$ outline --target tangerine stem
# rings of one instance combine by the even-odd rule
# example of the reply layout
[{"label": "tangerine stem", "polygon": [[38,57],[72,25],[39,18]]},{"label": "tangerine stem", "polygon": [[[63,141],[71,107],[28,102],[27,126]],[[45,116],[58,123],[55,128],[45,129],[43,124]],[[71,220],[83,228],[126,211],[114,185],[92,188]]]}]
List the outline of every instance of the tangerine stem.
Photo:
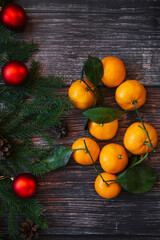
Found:
[{"label": "tangerine stem", "polygon": [[124,112],[128,112],[128,111],[136,109],[134,108],[136,107],[131,107],[133,108],[130,108],[124,111]]},{"label": "tangerine stem", "polygon": [[95,169],[102,179],[104,183],[105,183],[107,187],[109,187],[109,183],[108,185],[107,180],[106,182],[100,172],[96,166],[95,162],[94,162],[89,150],[88,150],[85,139],[83,139],[85,146],[85,148],[89,155],[93,163]]},{"label": "tangerine stem", "polygon": [[93,108],[95,107],[96,103],[97,100],[96,95],[94,91],[93,89],[92,91],[92,89],[86,82],[83,77],[84,73],[84,71],[85,61],[84,63],[81,74],[81,81],[83,81],[86,85],[87,87],[94,95],[95,100]]},{"label": "tangerine stem", "polygon": [[136,101],[133,101],[134,107],[135,107],[135,111],[138,117],[142,124],[144,131],[145,131],[149,141],[149,146],[151,147],[154,152],[155,152],[155,150],[150,139],[148,132],[141,117],[137,108],[137,104]]},{"label": "tangerine stem", "polygon": [[80,150],[86,150],[86,148],[76,148],[78,149],[73,149],[73,151]]},{"label": "tangerine stem", "polygon": [[113,183],[117,181],[115,180],[109,180],[106,182],[112,182],[108,184],[109,187],[112,183],[113,181]]}]

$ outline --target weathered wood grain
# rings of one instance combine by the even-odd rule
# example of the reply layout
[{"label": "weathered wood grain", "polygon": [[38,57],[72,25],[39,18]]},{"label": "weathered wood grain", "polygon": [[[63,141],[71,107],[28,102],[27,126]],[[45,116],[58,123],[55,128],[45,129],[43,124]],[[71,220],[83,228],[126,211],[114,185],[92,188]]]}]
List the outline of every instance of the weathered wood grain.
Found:
[{"label": "weathered wood grain", "polygon": [[[83,62],[87,59],[88,54],[102,58],[111,55],[121,58],[124,62],[126,67],[127,73],[126,79],[136,79],[147,86],[147,102],[140,110],[143,120],[153,125],[160,136],[160,113],[159,109],[160,95],[160,88],[155,86],[160,86],[160,63],[159,59],[160,43],[160,0],[148,0],[144,1],[134,0],[130,1],[126,0],[76,0],[33,0],[17,0],[15,1],[27,9],[28,21],[25,31],[16,36],[20,39],[30,40],[33,38],[40,46],[40,52],[34,56],[42,62],[45,74],[57,74],[64,75],[66,79],[66,84],[69,86],[71,82],[79,78]],[[103,239],[122,240],[160,240],[160,230],[159,225],[160,219],[160,203],[159,199],[160,185],[159,179],[152,190],[147,193],[139,195],[130,194],[124,191],[115,199],[107,200],[100,198],[96,193],[94,189],[94,181],[96,177],[96,173],[92,166],[83,166],[76,164],[71,157],[69,164],[63,168],[47,174],[39,180],[39,189],[36,196],[44,205],[48,209],[46,213],[50,224],[49,230],[41,234],[39,240],[63,240],[73,239],[82,240],[105,240]],[[61,140],[60,143],[70,147],[77,138],[85,136],[83,131],[85,119],[79,109],[73,109],[67,116],[66,121],[69,130],[68,135]],[[136,113],[130,112],[119,119],[119,128],[115,138],[110,141],[97,141],[101,147],[110,142],[123,143],[123,137],[127,127],[136,120]],[[103,86],[100,90],[104,99],[99,102],[98,106],[103,106],[119,108],[114,99],[114,93],[115,89],[109,89]],[[160,173],[160,164],[159,159],[160,147],[160,143],[157,144],[156,153],[151,153],[149,158],[143,162]],[[7,216],[0,223],[0,230],[6,232],[7,226]],[[61,90],[66,95],[68,89],[66,88]],[[86,136],[91,137],[87,132]],[[5,239],[9,239],[7,235]]]},{"label": "weathered wood grain", "polygon": [[31,40],[32,38],[39,43],[41,51],[35,56],[43,63],[46,74],[57,74],[64,75],[68,85],[74,80],[79,79],[83,63],[87,58],[89,54],[98,57],[102,59],[107,56],[111,55],[121,58],[124,62],[127,72],[126,79],[136,79],[145,84],[146,85],[160,85],[160,63],[159,59],[160,43],[160,17],[148,14],[119,14],[93,13],[88,11],[87,13],[76,12],[68,13],[70,12],[36,13],[28,13],[29,19],[26,29],[23,33],[18,35],[20,39]]},{"label": "weathered wood grain", "polygon": [[[136,236],[147,235],[159,237],[160,233],[159,225],[160,217],[160,204],[159,200],[160,182],[158,180],[154,187],[150,192],[140,195],[136,195],[123,191],[117,198],[109,200],[103,199],[97,195],[94,189],[94,181],[97,175],[97,174],[92,166],[84,166],[78,165],[71,157],[69,164],[65,167],[45,175],[39,182],[39,189],[36,196],[45,206],[48,210],[46,213],[50,223],[50,227],[46,234],[96,234],[119,235],[128,236],[132,235]],[[147,87],[147,102],[140,110],[142,116],[145,121],[152,124],[160,135],[160,118],[159,107],[160,95],[159,88],[153,87]],[[71,148],[71,144],[78,138],[84,136],[83,129],[85,119],[82,114],[82,111],[76,109],[71,111],[66,120],[69,130],[68,135],[60,142]],[[127,127],[135,121],[136,117],[133,112],[129,112],[119,120],[119,129],[115,138],[110,141],[97,141],[101,147],[110,142],[114,142],[123,144],[123,136]],[[102,92],[103,104],[101,99],[99,105],[117,108],[119,107],[114,100],[114,89],[109,89],[105,87],[101,87],[100,90]],[[150,153],[150,156],[144,163],[160,173],[160,163],[158,157],[160,152],[159,148],[160,144],[159,142],[156,149],[156,153]],[[1,225],[1,229],[6,229],[6,219]],[[67,89],[64,89],[63,93],[67,93]],[[86,136],[91,137],[91,136],[88,132]]]},{"label": "weathered wood grain", "polygon": [[[38,238],[38,240],[104,240],[108,239],[117,240],[158,240],[160,239],[159,237],[147,236],[127,236],[119,235],[115,236],[109,235],[111,236],[105,235],[62,235],[44,234],[42,232]],[[8,240],[8,235],[4,235],[5,239]],[[15,240],[22,240],[22,238],[18,238]]]},{"label": "weathered wood grain", "polygon": [[160,238],[158,238],[150,236],[146,237],[142,236],[138,237],[132,236],[126,237],[128,236],[120,236],[122,235],[115,237],[117,236],[112,236],[94,235],[84,236],[86,235],[81,236],[75,235],[71,236],[73,235],[68,236],[64,235],[60,236],[50,235],[42,237],[44,236],[42,235],[43,236],[38,239],[43,240],[52,240],[50,239],[59,240],[76,240],[74,239],[79,240],[104,240],[108,239],[117,240],[129,240],[127,239],[134,240],[159,240]]},{"label": "weathered wood grain", "polygon": [[81,12],[85,13],[92,12],[104,12],[109,14],[109,13],[113,14],[114,13],[120,13],[124,14],[129,13],[131,14],[138,13],[142,14],[147,13],[158,13],[159,7],[160,9],[160,4],[159,0],[146,0],[143,1],[135,0],[130,1],[126,0],[113,0],[115,1],[109,0],[98,0],[100,1],[94,0],[76,0],[78,1],[70,0],[69,1],[63,0],[36,0],[32,1],[16,0],[16,2],[24,6],[28,11],[41,12],[59,12]]}]

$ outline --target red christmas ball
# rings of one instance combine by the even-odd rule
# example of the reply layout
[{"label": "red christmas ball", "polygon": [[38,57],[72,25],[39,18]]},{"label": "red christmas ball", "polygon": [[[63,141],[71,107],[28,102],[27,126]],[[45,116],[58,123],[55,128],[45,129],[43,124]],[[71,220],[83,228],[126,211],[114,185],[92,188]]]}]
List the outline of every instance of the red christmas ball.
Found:
[{"label": "red christmas ball", "polygon": [[28,173],[22,173],[18,175],[17,175],[13,181],[12,187],[13,191],[18,197],[23,198],[27,198],[31,197],[36,193],[37,189],[37,183],[34,176],[32,174]]},{"label": "red christmas ball", "polygon": [[26,13],[22,7],[20,5],[16,4],[8,4],[2,8],[0,15],[1,22],[7,27],[13,30],[22,30],[24,28],[26,21]]},{"label": "red christmas ball", "polygon": [[13,86],[17,86],[23,84],[26,79],[28,75],[28,70],[24,63],[23,63],[19,61],[10,61],[3,66],[2,71],[2,77],[6,84]]}]

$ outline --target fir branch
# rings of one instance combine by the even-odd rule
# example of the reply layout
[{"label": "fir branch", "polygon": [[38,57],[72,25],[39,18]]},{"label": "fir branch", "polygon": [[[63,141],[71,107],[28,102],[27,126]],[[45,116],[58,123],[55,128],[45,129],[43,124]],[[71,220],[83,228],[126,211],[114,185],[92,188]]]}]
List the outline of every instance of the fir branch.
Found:
[{"label": "fir branch", "polygon": [[6,127],[6,132],[7,132],[11,131],[9,130],[12,129],[16,126],[20,124],[24,121],[25,117],[25,111],[21,111],[23,112],[18,112],[20,113],[16,115],[11,121],[7,123],[5,129]]},{"label": "fir branch", "polygon": [[13,160],[12,158],[12,160],[8,160],[8,161],[11,165],[10,168],[12,172],[11,171],[10,175],[6,175],[8,176],[12,176],[11,177],[18,175],[18,173],[22,171],[22,169],[18,166],[17,165]]},{"label": "fir branch", "polygon": [[10,235],[11,238],[15,238],[18,234],[18,214],[20,210],[19,208],[16,208],[12,206],[10,206],[8,217],[8,228]]},{"label": "fir branch", "polygon": [[12,168],[7,165],[9,164],[4,163],[0,163],[0,175],[5,176],[13,176],[15,173],[16,172],[12,170]]},{"label": "fir branch", "polygon": [[2,66],[8,61],[9,61],[8,57],[6,52],[1,52],[0,57],[0,66]]},{"label": "fir branch", "polygon": [[[8,176],[14,176],[23,171],[32,173],[33,175],[37,176],[41,176],[45,173],[49,171],[45,164],[38,159],[46,159],[46,158],[50,152],[51,149],[41,148],[36,148],[32,147],[32,149],[29,145],[17,144],[14,143],[12,144],[13,150],[10,157],[7,158],[7,165],[6,163],[3,167],[2,163],[0,163],[0,169],[1,175]],[[3,168],[4,166],[4,170],[3,172]],[[7,172],[5,171],[7,168]],[[8,168],[7,166],[8,164]]]},{"label": "fir branch", "polygon": [[14,37],[15,35],[13,31],[8,29],[9,28],[7,28],[0,23],[0,44],[5,43],[5,44],[9,44],[15,41]]},{"label": "fir branch", "polygon": [[[30,89],[30,87],[35,85],[35,83],[40,77],[40,63],[38,61],[32,60],[31,63],[29,71],[29,77],[30,81],[26,83],[26,89]],[[31,86],[30,84],[31,82]]]},{"label": "fir branch", "polygon": [[45,230],[48,226],[44,213],[44,211],[43,207],[38,201],[33,198],[29,199],[21,199],[12,193],[11,182],[10,178],[9,180],[4,180],[0,181],[0,196],[3,201],[3,205],[5,201],[8,214],[8,226],[11,238],[12,237],[16,237],[18,234],[18,219],[19,213],[21,213],[27,218],[35,222],[38,226],[39,227]]},{"label": "fir branch", "polygon": [[[12,146],[10,155],[6,160],[0,162],[0,174],[3,176],[7,176],[7,178],[0,181],[0,197],[2,201],[0,212],[1,214],[8,213],[8,227],[11,237],[15,237],[18,233],[18,219],[19,213],[23,213],[24,216],[30,220],[35,222],[41,229],[46,229],[48,226],[44,213],[45,211],[38,201],[33,198],[29,199],[19,199],[12,191],[12,181],[10,178],[24,171],[29,172],[36,176],[40,176],[49,171],[46,165],[41,160],[46,159],[55,142],[55,140],[48,134],[47,130],[52,127],[58,125],[63,117],[69,110],[71,106],[70,100],[58,91],[65,86],[63,77],[55,76],[42,76],[40,70],[40,63],[36,61],[32,60],[30,66],[28,79],[23,85],[16,87],[6,85],[0,75],[0,133],[8,139]],[[0,23],[0,69],[7,62],[11,60],[17,60],[25,62],[38,50],[38,46],[32,41],[27,43],[23,41],[16,41],[14,37],[14,32],[8,29]],[[40,137],[46,141],[46,147],[36,148],[32,140],[34,136]],[[7,4],[11,0],[0,0],[0,6]]]},{"label": "fir branch", "polygon": [[52,148],[54,143],[54,140],[50,137],[48,133],[47,134],[44,130],[40,130],[39,132],[40,136],[45,142],[45,145],[47,142],[47,146],[48,144],[50,148]]},{"label": "fir branch", "polygon": [[[34,135],[38,135],[39,134],[39,130],[33,126],[31,125],[27,125],[29,126],[19,126],[21,127],[16,126],[16,127],[11,129],[9,132],[9,136],[14,139],[21,139],[25,141],[28,139],[29,141]],[[19,150],[18,148],[17,153]],[[31,149],[31,146],[30,147]]]},{"label": "fir branch", "polygon": [[[14,111],[19,109],[23,107],[23,108],[27,108],[26,109],[29,114],[43,112],[44,114],[49,113],[49,110],[54,110],[55,108],[54,104],[57,106],[63,103],[65,109],[70,107],[70,103],[69,99],[65,97],[61,94],[54,90],[49,88],[49,85],[55,86],[55,85],[60,87],[64,85],[61,78],[56,77],[55,79],[55,83],[52,82],[54,82],[54,78],[49,77],[47,81],[51,80],[52,84],[47,83],[44,87],[45,77],[40,76],[39,70],[40,64],[34,61],[33,61],[31,65],[30,75],[29,79],[24,86],[20,86],[16,89],[15,93],[15,88],[8,86],[4,85],[0,85],[0,89],[1,97],[2,100],[4,105],[8,108],[14,108]],[[26,100],[29,96],[33,98],[33,100],[31,101]],[[58,82],[59,79],[59,84]]]},{"label": "fir branch", "polygon": [[41,205],[38,201],[32,198],[33,199],[26,199],[23,203],[23,207],[22,205],[23,210],[25,208],[32,213],[29,214],[33,214],[33,210],[34,208],[34,213],[35,217],[39,218],[38,217],[43,213],[43,209]]},{"label": "fir branch", "polygon": [[8,177],[5,178],[7,179],[0,181],[0,188],[12,189],[11,188],[11,186],[10,186],[12,182],[12,180]]},{"label": "fir branch", "polygon": [[38,165],[34,165],[30,163],[29,162],[29,161],[22,160],[22,158],[19,158],[17,162],[18,166],[19,164],[20,169],[24,169],[26,172],[30,172],[32,174],[36,176],[41,176],[45,173],[47,172],[45,170],[45,172],[40,169],[36,166]]},{"label": "fir branch", "polygon": [[0,240],[3,240],[3,235],[0,231]]},{"label": "fir branch", "polygon": [[2,7],[8,4],[13,2],[13,0],[0,0],[0,7]]},{"label": "fir branch", "polygon": [[15,95],[12,95],[12,91],[9,97],[9,93],[8,95],[7,90],[9,90],[8,87],[7,88],[4,84],[2,87],[2,91],[1,88],[1,84],[0,86],[0,95],[1,103],[3,102],[4,107],[9,108],[7,109],[11,109],[12,112],[16,112],[18,105],[22,103],[22,99],[19,95],[19,99],[18,97],[18,93],[19,92],[15,93]]},{"label": "fir branch", "polygon": [[34,88],[35,91],[35,89],[39,90],[39,88],[45,87],[46,89],[46,85],[49,89],[52,88],[61,88],[66,86],[64,82],[64,78],[63,77],[55,76],[41,76],[40,75],[39,80]]},{"label": "fir branch", "polygon": [[30,199],[19,199],[19,208],[22,213],[25,217],[31,221],[33,221],[39,228],[43,229],[47,229],[48,227],[48,223],[46,219],[45,214],[44,215],[45,210],[41,204],[36,199],[32,198]]},{"label": "fir branch", "polygon": [[52,111],[53,103],[52,103],[48,101],[49,102],[44,102],[44,100],[42,101],[43,100],[39,98],[35,98],[35,99],[23,104],[23,108],[25,108],[27,113],[30,114],[48,114]]},{"label": "fir branch", "polygon": [[14,60],[18,60],[22,62],[27,62],[27,61],[33,54],[34,53],[38,50],[38,46],[33,40],[27,43],[23,41],[16,41],[9,43],[11,44],[2,43],[0,46],[0,52],[5,52],[7,54],[8,58],[9,61]]},{"label": "fir branch", "polygon": [[[34,172],[35,176],[37,176],[38,177],[43,175],[48,172],[49,172],[49,170],[46,165],[46,164],[43,163],[43,161],[35,161],[31,163],[32,167],[32,169],[36,169],[35,174]],[[43,159],[45,159],[44,157]],[[38,168],[38,172],[37,170]]]},{"label": "fir branch", "polygon": [[[19,207],[19,202],[17,197],[16,199],[16,196],[12,193],[12,189],[10,188],[11,187],[1,183],[0,186],[0,196],[2,200],[6,202],[9,208],[12,206],[13,207],[16,209],[20,208]],[[2,182],[6,182],[6,180],[1,181],[3,180],[0,181]],[[12,187],[11,183],[10,184]]]},{"label": "fir branch", "polygon": [[7,204],[3,201],[0,205],[0,216],[3,216],[7,210]]},{"label": "fir branch", "polygon": [[24,145],[20,144],[22,145],[19,144],[19,146],[17,145],[14,149],[15,152],[14,155],[15,158],[19,157],[26,158],[32,158],[36,156],[38,160],[39,159],[43,157],[43,159],[45,155],[46,157],[49,153],[50,149],[46,149],[45,147],[43,148],[34,148],[32,145],[32,149],[29,145]]}]

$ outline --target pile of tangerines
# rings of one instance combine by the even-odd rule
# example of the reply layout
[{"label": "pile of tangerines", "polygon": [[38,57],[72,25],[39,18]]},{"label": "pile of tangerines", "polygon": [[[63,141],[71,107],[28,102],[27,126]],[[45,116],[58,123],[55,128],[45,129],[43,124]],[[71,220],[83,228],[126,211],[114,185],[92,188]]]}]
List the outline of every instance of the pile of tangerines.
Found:
[{"label": "pile of tangerines", "polygon": [[[117,196],[121,190],[120,183],[116,182],[117,174],[123,171],[129,163],[128,154],[125,148],[131,153],[135,155],[140,155],[145,154],[155,148],[158,139],[156,130],[149,124],[141,122],[136,122],[129,126],[124,135],[123,144],[124,142],[124,148],[122,145],[115,143],[110,143],[104,146],[101,150],[98,144],[92,139],[86,137],[77,139],[72,146],[73,151],[74,149],[73,156],[74,160],[79,164],[88,165],[94,164],[95,169],[99,173],[95,181],[95,190],[102,198],[112,198]],[[146,91],[143,85],[136,80],[124,80],[126,76],[126,70],[123,62],[118,58],[109,56],[102,60],[103,70],[103,75],[101,79],[103,84],[110,88],[117,87],[115,94],[115,99],[119,106],[126,111],[130,111],[135,110],[140,118],[138,110],[146,101]],[[98,97],[98,90],[92,82],[85,78],[83,78],[74,82],[70,87],[68,93],[69,97],[72,101],[74,106],[83,110],[95,107],[95,100],[97,103]],[[118,119],[113,120],[113,121],[105,123],[99,123],[88,120],[88,129],[91,135],[97,139],[102,140],[108,140],[113,138],[116,134],[118,127]],[[101,166],[104,172],[100,173],[95,164],[95,163],[98,158]]]}]

